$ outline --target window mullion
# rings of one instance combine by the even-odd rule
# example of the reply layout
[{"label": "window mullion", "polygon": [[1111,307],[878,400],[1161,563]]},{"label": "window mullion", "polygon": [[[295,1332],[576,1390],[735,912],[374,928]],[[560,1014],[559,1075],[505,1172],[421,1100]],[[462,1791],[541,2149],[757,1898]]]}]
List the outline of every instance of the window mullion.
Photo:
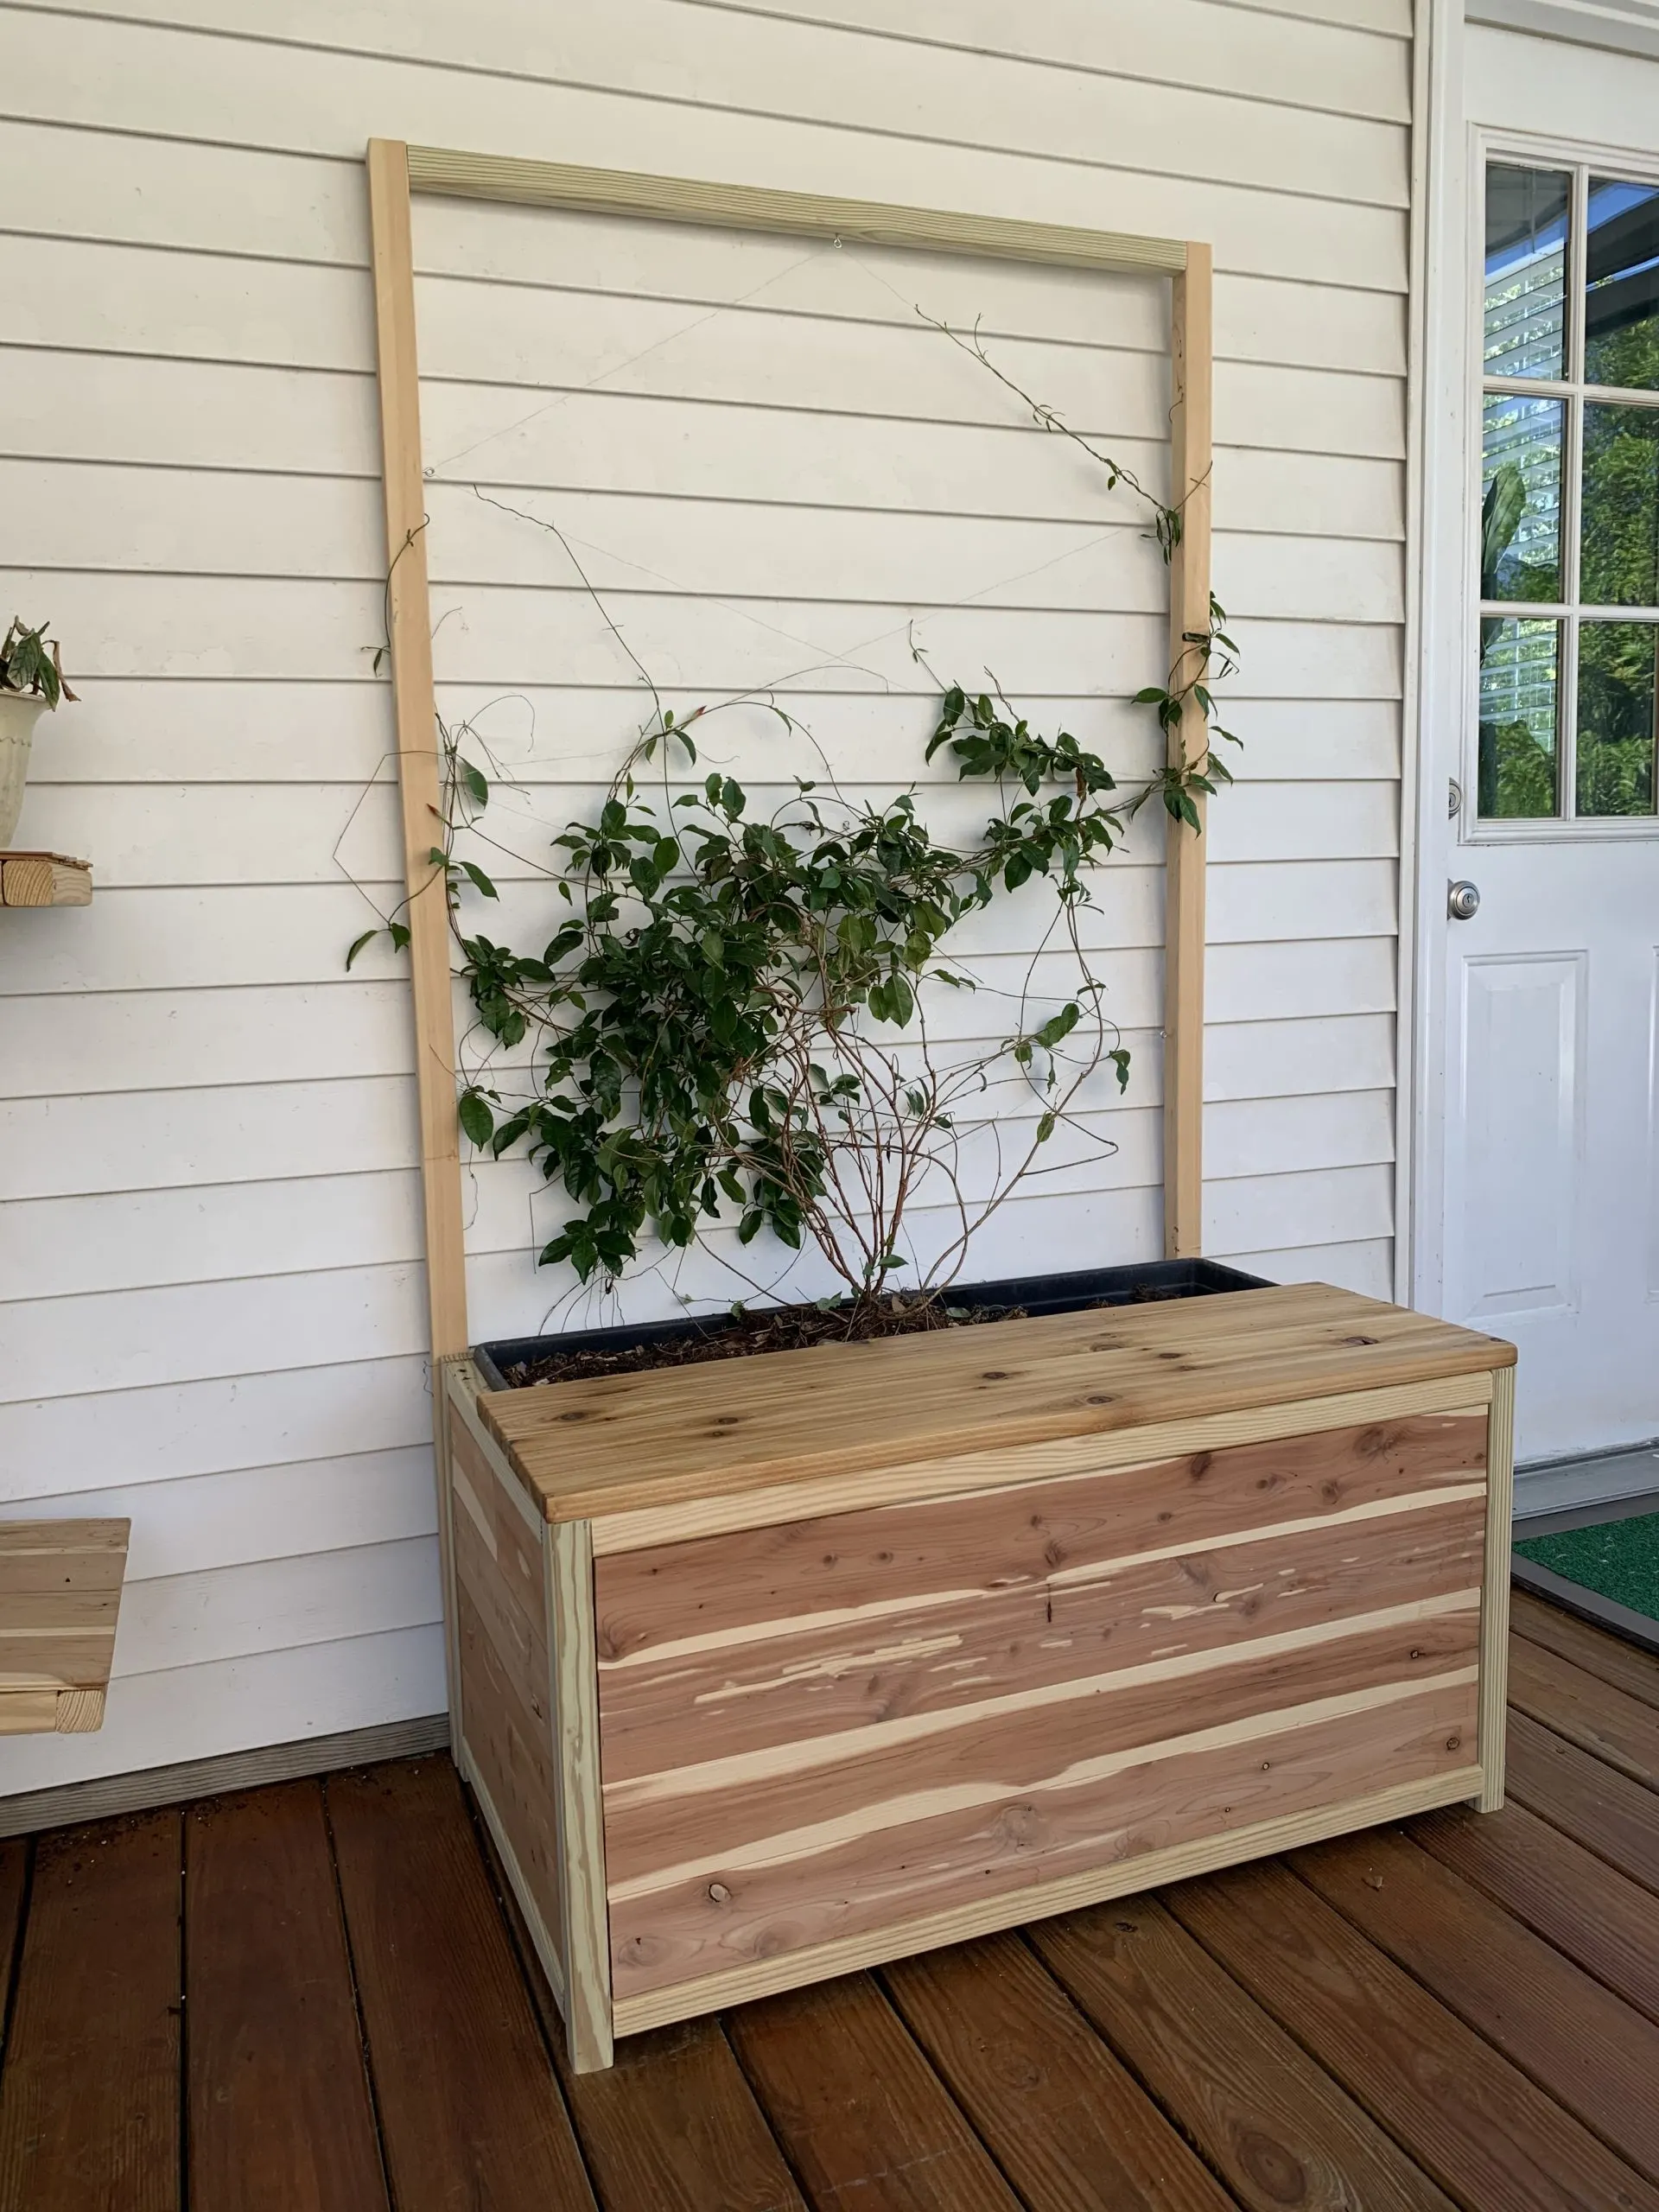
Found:
[{"label": "window mullion", "polygon": [[1564,406],[1562,454],[1562,592],[1570,610],[1561,625],[1558,711],[1561,819],[1573,819],[1577,811],[1578,672],[1580,632],[1585,349],[1586,308],[1588,167],[1580,163],[1573,168],[1566,275],[1565,367],[1572,391]]}]

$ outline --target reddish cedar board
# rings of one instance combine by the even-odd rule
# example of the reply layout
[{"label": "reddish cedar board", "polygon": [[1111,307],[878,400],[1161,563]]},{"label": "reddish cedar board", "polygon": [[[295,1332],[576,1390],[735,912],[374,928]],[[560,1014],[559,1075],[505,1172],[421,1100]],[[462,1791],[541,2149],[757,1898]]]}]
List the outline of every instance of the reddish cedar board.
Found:
[{"label": "reddish cedar board", "polygon": [[1421,1416],[1191,1454],[1145,1465],[886,1506],[865,1506],[804,1520],[695,1538],[603,1556],[596,1563],[597,1635],[601,1662],[627,1660],[656,1646],[773,1618],[784,1623],[816,1612],[893,1605],[918,1587],[1000,1591],[1040,1584],[1178,1542],[1183,1554],[1286,1521],[1323,1519],[1359,1507],[1484,1479],[1487,1422],[1482,1414]]},{"label": "reddish cedar board", "polygon": [[1098,1433],[1408,1383],[1484,1375],[1514,1362],[1513,1346],[1410,1312],[1318,1284],[990,1324],[871,1343],[760,1356],[749,1360],[481,1394],[480,1411],[553,1521],[672,1504],[775,1484]]},{"label": "reddish cedar board", "polygon": [[925,1606],[893,1617],[714,1647],[616,1675],[600,1670],[604,1773],[609,1783],[671,1770],[690,1753],[707,1759],[1055,1686],[1101,1673],[1324,1627],[1362,1612],[1478,1591],[1482,1551],[1479,1520],[1462,1508],[1410,1516],[1400,1530],[1400,1549],[1380,1559],[1353,1548],[1341,1561],[1308,1560],[1302,1542],[1234,1546],[1125,1572],[1108,1587],[1028,1591],[998,1598]]},{"label": "reddish cedar board", "polygon": [[827,1846],[815,1856],[734,1867],[713,1850],[700,1871],[626,1898],[612,1896],[610,1917],[615,1990],[620,1999],[864,1930],[898,1925],[971,1898],[1007,1894],[1010,1919],[1019,1916],[1020,1891],[1044,1880],[1121,1866],[1143,1853],[1358,1796],[1382,1773],[1396,1783],[1468,1771],[1475,1735],[1475,1687],[1470,1682],[1332,1721],[1290,1727],[1229,1748],[1150,1758],[1090,1787],[1005,1796]]},{"label": "reddish cedar board", "polygon": [[[1002,1797],[1047,1790],[1090,1762],[1150,1745],[1173,1745],[1191,1730],[1210,1732],[1275,1714],[1292,1726],[1298,1708],[1393,1684],[1431,1683],[1452,1672],[1472,1672],[1478,1649],[1478,1613],[1473,1605],[1430,1619],[1392,1623],[1257,1656],[1247,1644],[1221,1663],[1182,1679],[1111,1681],[1034,1707],[1007,1700],[983,1715],[969,1711],[928,1717],[925,1733],[892,1724],[811,1746],[808,1757],[686,1767],[605,1788],[607,1872],[613,1891],[654,1867],[868,1812],[874,1827],[889,1804],[911,1805],[930,1791],[955,1794],[970,1784]],[[1363,1796],[1379,1781],[1361,1772],[1346,1795]]]}]

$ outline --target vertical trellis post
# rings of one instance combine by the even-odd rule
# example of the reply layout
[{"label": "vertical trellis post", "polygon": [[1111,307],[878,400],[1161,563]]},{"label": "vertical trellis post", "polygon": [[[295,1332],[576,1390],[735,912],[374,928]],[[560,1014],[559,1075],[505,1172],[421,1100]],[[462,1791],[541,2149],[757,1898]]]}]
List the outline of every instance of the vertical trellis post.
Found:
[{"label": "vertical trellis post", "polygon": [[[1201,1252],[1203,1238],[1202,1138],[1205,918],[1205,855],[1202,836],[1171,817],[1167,827],[1164,1065],[1164,1205],[1166,1257],[1192,1257]],[[1188,242],[1185,270],[1172,279],[1171,500],[1182,509],[1182,533],[1170,567],[1171,688],[1193,671],[1192,637],[1210,631],[1212,424],[1211,250],[1205,243]],[[1169,738],[1171,764],[1201,757],[1206,743],[1205,718],[1194,700]],[[1202,821],[1204,798],[1195,795]]]},{"label": "vertical trellis post", "polygon": [[[406,147],[398,142],[371,141],[367,158],[377,332],[387,563],[386,620],[392,680],[409,927],[435,1433],[438,1459],[438,1522],[444,1589],[453,1588],[440,1363],[468,1350],[447,881],[429,855],[442,841],[442,812],[430,633],[412,257],[410,191]],[[445,1616],[448,1710],[459,1713],[459,1658],[454,1605],[446,1596]]]}]

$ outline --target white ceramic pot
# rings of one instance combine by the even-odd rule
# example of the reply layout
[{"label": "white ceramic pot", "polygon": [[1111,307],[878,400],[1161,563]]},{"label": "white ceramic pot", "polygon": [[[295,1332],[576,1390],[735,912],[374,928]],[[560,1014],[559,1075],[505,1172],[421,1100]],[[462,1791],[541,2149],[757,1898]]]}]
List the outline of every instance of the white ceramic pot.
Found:
[{"label": "white ceramic pot", "polygon": [[35,727],[46,705],[38,696],[0,691],[0,849],[10,847],[21,813]]}]

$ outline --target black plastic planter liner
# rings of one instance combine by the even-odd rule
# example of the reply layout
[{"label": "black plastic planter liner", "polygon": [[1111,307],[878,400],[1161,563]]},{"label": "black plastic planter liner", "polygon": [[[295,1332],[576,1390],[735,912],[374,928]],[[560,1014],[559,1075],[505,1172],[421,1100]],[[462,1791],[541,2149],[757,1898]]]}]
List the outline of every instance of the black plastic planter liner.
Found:
[{"label": "black plastic planter liner", "polygon": [[[950,1285],[945,1297],[954,1307],[1017,1306],[1031,1316],[1082,1310],[1100,1305],[1125,1305],[1266,1287],[1268,1281],[1212,1261],[1199,1258],[1150,1262],[1102,1269],[1007,1279],[983,1283]],[[683,1338],[720,1334],[729,1324],[723,1314],[497,1341],[474,1346],[473,1355],[485,1388],[508,1389],[503,1369],[582,1350],[620,1351]]]}]

